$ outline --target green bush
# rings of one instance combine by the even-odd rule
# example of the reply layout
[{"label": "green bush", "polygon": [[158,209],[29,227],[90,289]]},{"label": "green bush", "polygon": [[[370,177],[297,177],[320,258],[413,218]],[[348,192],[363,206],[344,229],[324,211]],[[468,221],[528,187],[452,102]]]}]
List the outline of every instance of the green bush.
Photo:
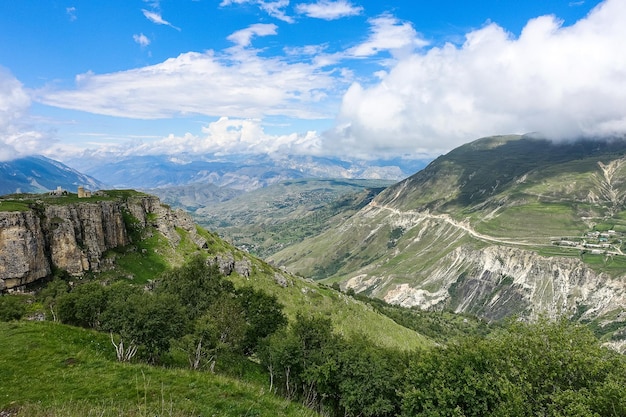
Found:
[{"label": "green bush", "polygon": [[22,297],[15,295],[2,295],[0,298],[0,321],[6,322],[16,320],[20,320],[26,313],[27,307]]}]

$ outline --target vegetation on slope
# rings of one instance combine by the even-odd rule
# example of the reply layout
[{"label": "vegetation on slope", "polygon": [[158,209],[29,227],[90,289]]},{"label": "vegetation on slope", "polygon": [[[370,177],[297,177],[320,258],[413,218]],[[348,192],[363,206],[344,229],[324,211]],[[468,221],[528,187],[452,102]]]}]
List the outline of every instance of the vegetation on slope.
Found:
[{"label": "vegetation on slope", "polygon": [[116,362],[109,335],[51,322],[22,322],[0,323],[0,378],[3,382],[2,394],[0,394],[0,409],[5,415],[29,417],[116,416],[165,416],[188,417],[201,415],[240,416],[313,416],[312,412],[297,404],[280,398],[269,392],[266,385],[208,373],[201,373],[174,367],[154,367],[139,363],[133,364]]},{"label": "vegetation on slope", "polygon": [[132,190],[107,190],[94,193],[91,197],[79,198],[77,193],[65,192],[61,195],[49,194],[37,194],[27,193],[9,194],[0,196],[0,211],[26,211],[38,206],[45,204],[57,204],[59,205],[105,201],[126,200],[133,197],[146,196],[146,194]]},{"label": "vegetation on slope", "polygon": [[108,415],[153,416],[233,415],[280,416],[313,415],[297,405],[302,404],[325,415],[379,417],[449,415],[479,416],[492,415],[529,417],[536,415],[567,416],[620,416],[626,414],[626,358],[603,347],[587,328],[562,320],[553,321],[541,320],[535,323],[510,322],[487,334],[451,338],[443,345],[409,351],[382,348],[357,335],[348,337],[335,332],[329,318],[299,315],[290,324],[262,341],[257,352],[261,368],[248,360],[243,366],[232,359],[220,368],[239,380],[207,372],[185,370],[174,351],[160,367],[116,362],[110,335],[49,322],[20,322],[0,323],[0,376],[3,382],[0,411],[19,416],[49,416]]},{"label": "vegetation on slope", "polygon": [[317,179],[303,179],[286,181],[250,192],[218,204],[211,204],[194,212],[194,217],[199,224],[217,232],[235,245],[263,258],[268,256],[283,248],[318,234],[353,214],[368,203],[381,191],[393,182],[383,180]]}]

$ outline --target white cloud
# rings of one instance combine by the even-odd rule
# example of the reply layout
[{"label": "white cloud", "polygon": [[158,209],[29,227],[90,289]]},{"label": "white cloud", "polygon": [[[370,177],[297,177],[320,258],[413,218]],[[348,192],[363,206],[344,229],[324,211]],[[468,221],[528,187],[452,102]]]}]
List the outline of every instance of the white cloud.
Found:
[{"label": "white cloud", "polygon": [[[623,51],[626,38],[626,1],[608,0],[597,7],[585,18],[566,28],[553,16],[544,16],[529,21],[517,39],[494,23],[467,34],[464,45],[447,45],[402,57],[376,85],[366,86],[355,83],[345,93],[335,129],[326,133],[326,141],[343,147],[346,152],[359,148],[364,153],[379,152],[440,153],[479,137],[495,134],[539,132],[551,138],[571,138],[579,136],[626,134],[626,55]],[[380,49],[381,45],[394,46],[394,38],[372,36],[372,42],[355,48],[354,55],[368,55]]]},{"label": "white cloud", "polygon": [[74,21],[77,19],[76,12],[76,7],[67,7],[66,9],[66,13],[68,16],[70,21]]},{"label": "white cloud", "polygon": [[353,5],[351,2],[344,0],[330,1],[332,0],[320,0],[315,3],[311,3],[307,4],[303,3],[297,5],[296,9],[298,13],[304,14],[309,17],[327,20],[333,20],[345,17],[360,15],[363,11],[363,7]]},{"label": "white cloud", "polygon": [[218,117],[223,116],[246,118],[256,118],[271,115],[278,115],[308,119],[328,117],[325,98],[329,94],[334,95],[335,81],[331,75],[310,64],[289,63],[277,58],[261,58],[252,51],[237,47],[230,50],[228,54],[218,56],[211,51],[204,53],[185,53],[155,65],[121,72],[99,75],[88,73],[77,76],[76,89],[61,91],[43,89],[35,93],[36,100],[47,105],[113,116],[143,119],[152,119],[195,114]]},{"label": "white cloud", "polygon": [[95,158],[99,155],[117,156],[136,155],[175,155],[190,153],[198,155],[207,154],[260,154],[264,153],[301,154],[309,154],[318,153],[320,146],[320,139],[316,132],[312,131],[302,134],[273,135],[265,133],[261,120],[257,119],[234,119],[222,117],[202,128],[202,135],[187,133],[182,136],[172,134],[159,140],[150,142],[136,141],[122,145],[99,146],[98,151],[89,151],[85,153]]},{"label": "white cloud", "polygon": [[272,1],[262,0],[222,0],[219,7],[224,7],[233,5],[248,4],[252,4],[257,6],[269,15],[273,17],[288,23],[293,23],[294,19],[286,14],[285,8],[289,5],[289,0],[276,0]]},{"label": "white cloud", "polygon": [[24,122],[27,111],[30,106],[30,99],[24,90],[21,83],[16,79],[6,70],[0,67],[0,161],[4,161],[41,152],[46,146],[48,139],[44,134],[33,129]]},{"label": "white cloud", "polygon": [[149,45],[150,43],[150,39],[142,33],[138,34],[134,34],[133,37],[134,41],[140,45],[140,46],[145,47]]},{"label": "white cloud", "polygon": [[253,36],[261,36],[276,35],[277,31],[277,26],[273,24],[253,24],[247,28],[237,31],[230,35],[227,39],[239,46],[245,47],[250,45]]},{"label": "white cloud", "polygon": [[370,35],[366,41],[355,47],[348,50],[348,55],[355,57],[369,57],[377,54],[382,51],[389,51],[395,56],[400,56],[412,52],[417,48],[425,47],[429,43],[421,38],[415,30],[410,22],[405,22],[401,21],[389,14],[385,14],[369,20],[371,26],[370,31]]},{"label": "white cloud", "polygon": [[155,11],[150,11],[145,9],[141,9],[145,17],[152,22],[156,24],[169,26],[179,31],[182,30],[169,22],[163,19],[160,13]]}]

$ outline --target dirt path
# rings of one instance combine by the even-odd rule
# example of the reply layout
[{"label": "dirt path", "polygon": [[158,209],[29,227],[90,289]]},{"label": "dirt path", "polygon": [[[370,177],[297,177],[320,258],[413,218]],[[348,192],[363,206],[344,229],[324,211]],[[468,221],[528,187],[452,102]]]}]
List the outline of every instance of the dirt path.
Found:
[{"label": "dirt path", "polygon": [[[411,215],[419,218],[434,219],[444,221],[453,226],[466,232],[473,237],[484,242],[516,246],[539,247],[552,247],[552,244],[530,243],[517,240],[510,240],[498,238],[481,233],[472,228],[468,221],[460,222],[453,219],[448,214],[432,214],[428,212],[408,211],[401,211],[391,207],[379,204],[375,201],[371,201],[368,206],[391,212],[399,216],[406,215]],[[607,251],[607,254],[616,255],[624,255],[620,249],[613,247],[613,251]],[[582,246],[572,247],[570,248],[582,250],[588,249]],[[555,237],[554,239],[559,239]]]}]

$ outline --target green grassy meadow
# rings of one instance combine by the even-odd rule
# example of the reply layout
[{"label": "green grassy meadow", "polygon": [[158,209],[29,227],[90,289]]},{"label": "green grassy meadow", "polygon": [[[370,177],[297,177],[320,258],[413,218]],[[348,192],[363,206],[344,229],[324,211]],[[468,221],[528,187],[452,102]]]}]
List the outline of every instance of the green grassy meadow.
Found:
[{"label": "green grassy meadow", "polygon": [[0,380],[2,384],[0,395],[0,411],[9,410],[25,417],[78,416],[283,416],[315,416],[312,411],[268,392],[268,384],[247,382],[205,372],[191,371],[183,368],[153,367],[147,365],[116,362],[114,350],[108,335],[52,322],[21,322],[0,323]]}]

